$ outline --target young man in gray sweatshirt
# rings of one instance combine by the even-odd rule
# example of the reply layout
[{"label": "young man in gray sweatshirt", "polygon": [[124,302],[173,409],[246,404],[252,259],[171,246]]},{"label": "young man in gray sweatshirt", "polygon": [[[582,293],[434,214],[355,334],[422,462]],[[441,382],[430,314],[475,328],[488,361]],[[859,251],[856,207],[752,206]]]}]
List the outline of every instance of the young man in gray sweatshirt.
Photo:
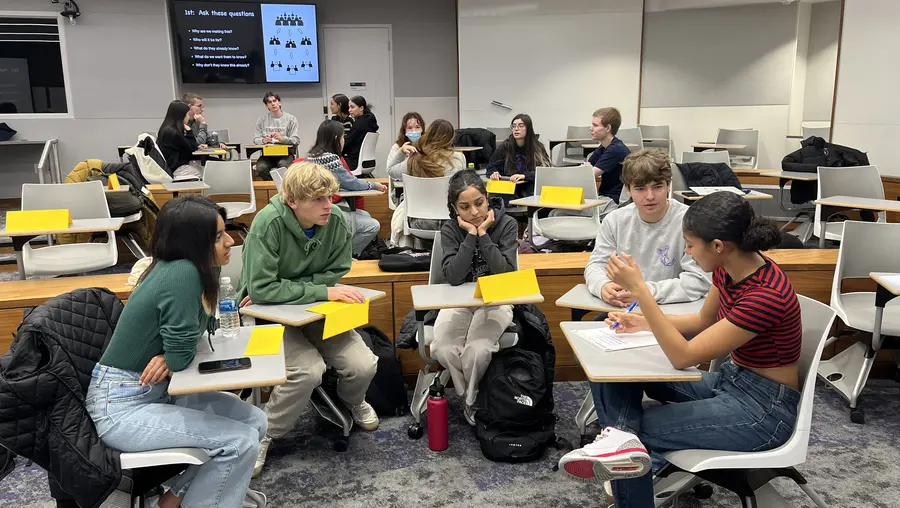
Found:
[{"label": "young man in gray sweatshirt", "polygon": [[[283,144],[295,146],[299,144],[299,126],[296,117],[282,111],[279,94],[267,91],[263,100],[266,105],[268,112],[257,120],[255,131],[254,144],[260,145],[265,144]],[[290,156],[281,157],[275,156],[260,156],[256,163],[256,169],[259,176],[265,180],[272,180],[270,174],[272,169],[276,167],[289,167],[295,157]]]},{"label": "young man in gray sweatshirt", "polygon": [[672,173],[668,157],[662,150],[644,150],[628,155],[623,164],[622,182],[633,202],[610,213],[603,220],[594,248],[584,272],[587,287],[592,294],[615,306],[626,307],[634,301],[634,297],[626,290],[608,279],[606,275],[606,265],[611,255],[624,252],[632,256],[640,267],[648,286],[657,302],[663,304],[693,301],[705,297],[711,287],[711,278],[684,252],[685,242],[682,233],[682,222],[687,206],[669,197]]}]

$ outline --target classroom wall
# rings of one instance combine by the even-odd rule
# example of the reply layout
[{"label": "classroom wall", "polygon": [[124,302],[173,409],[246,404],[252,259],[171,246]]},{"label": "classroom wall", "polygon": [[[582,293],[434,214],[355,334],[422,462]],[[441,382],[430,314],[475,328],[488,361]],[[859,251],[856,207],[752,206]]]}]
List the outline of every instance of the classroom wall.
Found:
[{"label": "classroom wall", "polygon": [[[67,22],[61,25],[61,37],[65,42],[69,73],[68,77],[72,101],[69,105],[71,118],[2,119],[19,132],[16,138],[40,140],[56,137],[60,139],[59,152],[63,175],[80,160],[93,157],[114,160],[116,156],[115,145],[133,141],[137,133],[158,128],[167,103],[175,96],[175,82],[164,2],[131,0],[93,0],[81,4],[83,15],[74,27]],[[5,149],[0,154],[3,164],[4,181],[0,186],[0,198],[20,197],[22,182],[38,182],[32,168],[40,156],[40,149]],[[48,12],[58,19],[62,4],[53,5],[48,1],[22,0],[4,0],[0,5],[0,11],[33,11]]]},{"label": "classroom wall", "polygon": [[[537,0],[528,3],[512,0],[459,0],[459,90],[460,120],[463,127],[507,127],[515,114],[525,112],[532,116],[536,130],[544,141],[565,136],[568,125],[588,126],[594,110],[604,106],[615,106],[622,112],[624,126],[635,126],[637,118],[640,60],[642,0]],[[511,111],[490,104],[493,99],[512,106]]]},{"label": "classroom wall", "polygon": [[804,121],[811,122],[830,122],[834,95],[834,80],[837,59],[841,8],[840,1],[833,1],[810,4],[811,13],[806,75],[806,87],[803,113]]},{"label": "classroom wall", "polygon": [[[646,13],[645,21],[641,102],[641,124],[670,124],[677,161],[683,151],[691,151],[691,143],[715,139],[718,128],[754,128],[760,131],[759,168],[775,168],[783,157],[791,104],[794,67],[797,57],[797,32],[798,6],[771,4],[655,11]],[[760,27],[765,27],[765,36],[761,36]]]},{"label": "classroom wall", "polygon": [[897,141],[900,137],[900,101],[897,96],[896,85],[900,80],[900,60],[890,56],[900,53],[900,32],[897,27],[900,20],[900,3],[895,0],[846,0],[844,14],[839,73],[836,87],[837,102],[834,114],[833,141],[839,144],[852,146],[867,152],[871,163],[877,165],[883,175],[900,176],[900,164],[897,157]]}]

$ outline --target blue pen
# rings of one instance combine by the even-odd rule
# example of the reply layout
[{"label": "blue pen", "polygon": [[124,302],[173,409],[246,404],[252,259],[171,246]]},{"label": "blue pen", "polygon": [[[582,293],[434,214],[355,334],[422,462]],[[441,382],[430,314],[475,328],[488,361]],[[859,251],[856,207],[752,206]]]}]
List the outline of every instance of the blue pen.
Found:
[{"label": "blue pen", "polygon": [[[625,312],[626,313],[632,312],[638,305],[638,301],[633,301],[627,308]],[[612,327],[612,329],[617,329],[620,325],[620,324],[617,320]]]}]

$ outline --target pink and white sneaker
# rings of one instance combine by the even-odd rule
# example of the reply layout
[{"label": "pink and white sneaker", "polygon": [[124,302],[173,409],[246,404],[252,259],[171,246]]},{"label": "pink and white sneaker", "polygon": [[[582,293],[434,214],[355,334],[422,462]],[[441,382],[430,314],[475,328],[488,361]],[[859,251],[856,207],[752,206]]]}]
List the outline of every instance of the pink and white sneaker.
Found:
[{"label": "pink and white sneaker", "polygon": [[566,454],[559,460],[559,468],[578,480],[585,481],[604,481],[642,476],[651,470],[651,461],[648,451],[635,435],[612,427],[607,427],[596,438],[594,442]]}]

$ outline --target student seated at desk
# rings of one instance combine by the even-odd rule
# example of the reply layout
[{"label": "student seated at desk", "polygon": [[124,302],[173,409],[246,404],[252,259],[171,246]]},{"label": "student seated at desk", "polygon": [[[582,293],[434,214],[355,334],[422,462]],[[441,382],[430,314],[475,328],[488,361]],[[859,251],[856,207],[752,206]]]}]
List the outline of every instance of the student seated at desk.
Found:
[{"label": "student seated at desk", "polygon": [[371,111],[365,98],[361,96],[354,96],[349,101],[349,113],[353,120],[353,124],[347,134],[343,151],[343,155],[349,167],[353,170],[357,170],[362,144],[367,134],[371,132],[374,133],[378,132],[379,128],[376,117]]},{"label": "student seated at desk", "polygon": [[648,289],[657,303],[666,304],[698,300],[708,293],[711,283],[710,278],[685,251],[685,242],[682,230],[682,220],[689,207],[668,197],[672,178],[672,171],[668,157],[664,152],[644,150],[625,157],[621,180],[633,203],[613,211],[602,221],[594,249],[584,272],[586,284],[591,293],[612,305],[625,308],[636,298],[621,286],[609,279],[606,272],[609,258],[620,252],[628,252],[642,268]]},{"label": "student seated at desk", "polygon": [[486,172],[490,179],[499,180],[503,177],[508,177],[511,182],[524,182],[516,186],[515,199],[534,195],[535,175],[536,167],[551,167],[550,157],[534,132],[532,118],[526,114],[517,114],[510,123],[512,132],[509,138],[501,142],[491,156]]},{"label": "student seated at desk", "polygon": [[[264,96],[263,101],[267,108],[268,112],[257,120],[255,128],[254,144],[261,145],[267,144],[298,145],[300,141],[298,121],[293,115],[282,111],[279,93],[267,92]],[[264,180],[272,180],[270,173],[273,168],[280,167],[288,167],[293,159],[289,156],[260,156],[256,162],[257,174]]]},{"label": "student seated at desk", "polygon": [[349,113],[349,98],[343,94],[334,94],[329,101],[329,105],[332,115],[331,120],[337,121],[342,124],[345,137],[348,134],[353,124],[353,119]]},{"label": "student seated at desk", "polygon": [[[684,215],[683,228],[687,251],[704,271],[713,272],[713,285],[699,314],[664,316],[634,259],[626,253],[609,258],[608,278],[632,294],[643,313],[610,313],[607,323],[621,333],[651,331],[674,368],[684,368],[731,354],[718,372],[703,372],[700,382],[594,383],[592,388],[599,426],[606,427],[593,443],[564,455],[559,468],[580,480],[612,480],[616,508],[649,508],[654,506],[650,451],[658,453],[687,449],[705,449],[753,452],[774,449],[788,440],[794,429],[800,399],[797,363],[801,354],[802,328],[799,301],[790,282],[778,265],[760,253],[778,244],[780,233],[774,223],[755,215],[748,201],[733,193],[719,192],[706,196],[692,205]],[[667,404],[643,409],[641,402],[643,394]]]},{"label": "student seated at desk", "polygon": [[[315,144],[309,149],[307,161],[323,166],[331,171],[338,181],[340,186],[340,190],[349,191],[361,191],[376,190],[382,192],[386,190],[384,185],[378,182],[359,179],[352,175],[340,155],[344,140],[343,126],[338,121],[326,120],[319,125]],[[356,229],[353,234],[352,247],[353,256],[357,258],[364,249],[377,235],[380,229],[380,223],[362,208],[363,204],[363,197],[349,198],[355,199],[357,210],[353,212],[356,216]],[[336,195],[333,200],[348,217],[351,212],[348,205]]]},{"label": "student seated at desk", "polygon": [[157,133],[157,143],[164,158],[170,173],[174,177],[195,177],[199,179],[202,175],[202,168],[199,161],[193,159],[193,152],[198,149],[198,144],[188,124],[190,117],[189,113],[190,109],[189,105],[179,100],[174,100],[169,105],[165,117]]},{"label": "student seated at desk", "polygon": [[[332,195],[340,189],[337,180],[328,168],[309,162],[291,164],[284,176],[282,190],[256,215],[245,241],[239,296],[242,306],[251,302],[261,304],[303,304],[321,301],[361,302],[365,299],[357,289],[334,286],[351,268],[351,236],[347,222],[338,208],[332,206]],[[376,430],[380,422],[374,410],[364,399],[376,369],[376,357],[354,330],[323,340],[324,319],[302,327],[286,327],[284,334],[283,347],[285,358],[287,383],[275,387],[265,409],[268,420],[268,432],[260,445],[253,476],[261,473],[271,441],[287,434],[307,407],[313,391],[320,384],[327,365],[334,367],[339,377],[336,393],[349,410],[356,425],[365,430]]]},{"label": "student seated at desk", "polygon": [[[204,112],[203,99],[200,95],[193,93],[185,93],[181,100],[190,106],[188,125],[193,134],[199,149],[204,149],[209,148],[208,143],[208,128],[203,114]],[[228,149],[226,143],[219,143],[218,147],[212,147],[214,148]]]},{"label": "student seated at desk", "polygon": [[622,188],[621,174],[623,162],[630,152],[626,145],[620,139],[615,136],[621,126],[622,120],[620,112],[616,108],[609,107],[599,109],[594,112],[590,129],[591,137],[601,145],[588,158],[585,164],[593,167],[595,176],[601,180],[598,189],[599,196],[611,199],[613,203],[618,204]]},{"label": "student seated at desk", "polygon": [[[449,176],[466,167],[465,157],[459,152],[453,151],[454,128],[448,120],[438,119],[431,123],[416,143],[405,143],[388,163],[388,176],[395,181],[401,181],[403,173],[420,178],[433,178]],[[404,200],[399,204],[392,217],[391,226],[391,243],[400,246],[413,246],[424,248],[428,246],[418,239],[403,236],[403,223],[406,219],[406,204]],[[409,224],[412,228],[427,230],[440,230],[442,220],[414,218]]]},{"label": "student seated at desk", "polygon": [[168,201],[160,211],[151,244],[152,262],[141,276],[122,313],[109,344],[95,367],[85,400],[85,407],[94,422],[98,435],[105,444],[122,452],[140,452],[179,447],[204,449],[211,459],[202,465],[189,467],[172,482],[171,489],[158,500],[158,507],[241,507],[248,487],[261,440],[265,436],[267,425],[265,415],[261,410],[228,394],[212,392],[170,397],[167,392],[169,376],[188,367],[194,359],[198,341],[214,328],[219,286],[217,266],[227,265],[233,240],[225,231],[225,211],[204,197],[187,195]]},{"label": "student seated at desk", "polygon": [[[454,285],[477,281],[477,277],[517,271],[517,222],[502,212],[501,202],[490,203],[484,182],[472,169],[454,174],[450,181],[448,205],[451,217],[441,228],[441,243],[443,251],[442,272],[445,282]],[[499,350],[499,339],[513,320],[513,309],[511,305],[489,307],[446,309],[439,310],[434,326],[434,340],[431,346],[431,354],[445,368],[449,370],[456,392],[464,398],[464,417],[469,424],[475,426],[475,404],[479,383],[487,369],[493,354]]]}]

